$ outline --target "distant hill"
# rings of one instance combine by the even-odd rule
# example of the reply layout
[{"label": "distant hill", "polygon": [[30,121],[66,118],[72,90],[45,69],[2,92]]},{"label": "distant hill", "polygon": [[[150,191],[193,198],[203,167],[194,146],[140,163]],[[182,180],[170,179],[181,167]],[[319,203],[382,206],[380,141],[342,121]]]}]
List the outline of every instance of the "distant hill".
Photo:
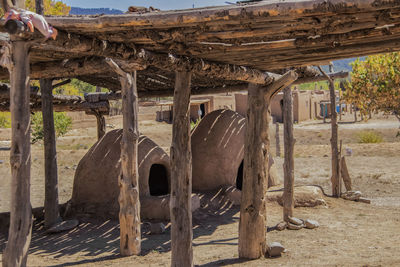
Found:
[{"label": "distant hill", "polygon": [[[350,64],[356,60],[358,58],[347,58],[349,59],[345,59],[333,61],[334,66],[334,70],[337,71],[346,71],[351,72],[352,70],[352,66]],[[365,57],[361,57],[361,59],[365,59]]]},{"label": "distant hill", "polygon": [[71,7],[70,15],[93,15],[108,14],[112,15],[121,14],[125,13],[122,11],[117,9],[103,8],[85,8],[75,7]]}]

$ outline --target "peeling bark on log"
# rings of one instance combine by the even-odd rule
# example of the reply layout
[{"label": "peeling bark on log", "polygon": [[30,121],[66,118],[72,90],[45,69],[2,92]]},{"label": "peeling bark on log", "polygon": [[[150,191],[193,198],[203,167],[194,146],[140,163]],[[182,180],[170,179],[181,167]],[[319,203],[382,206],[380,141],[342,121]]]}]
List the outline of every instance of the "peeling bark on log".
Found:
[{"label": "peeling bark on log", "polygon": [[173,132],[171,148],[171,193],[170,204],[171,226],[171,266],[175,267],[188,266],[193,266],[193,260],[192,237],[193,239],[192,226],[191,197],[192,187],[192,159],[190,142],[190,119],[189,112],[190,94],[191,72],[176,72],[173,112]]},{"label": "peeling bark on log", "polygon": [[141,249],[140,207],[139,195],[138,158],[138,141],[139,137],[138,120],[138,101],[136,81],[137,78],[136,71],[132,74],[126,73],[113,61],[107,58],[106,61],[113,70],[120,76],[122,100],[123,124],[123,134],[121,144],[121,166],[122,172],[119,179],[120,191],[119,199],[120,209],[119,217],[120,225],[120,251],[122,256],[140,255]]},{"label": "peeling bark on log", "polygon": [[266,251],[266,201],[265,196],[268,184],[268,165],[269,135],[268,131],[270,119],[269,108],[271,99],[278,91],[292,83],[297,79],[297,73],[290,71],[277,80],[264,88],[258,86],[253,84],[249,84],[248,94],[247,126],[245,140],[244,165],[244,174],[241,201],[241,208],[239,228],[239,258],[255,259],[264,255]]},{"label": "peeling bark on log", "polygon": [[30,199],[30,171],[31,163],[30,140],[30,122],[29,99],[30,92],[29,81],[29,67],[28,46],[27,42],[20,40],[16,40],[12,42],[12,53],[13,69],[11,73],[11,109],[12,131],[12,141],[10,159],[12,179],[11,186],[10,226],[9,231],[8,242],[3,255],[3,267],[26,266],[28,251],[31,239],[32,223],[32,215]]},{"label": "peeling bark on log", "polygon": [[43,125],[44,139],[44,147],[45,169],[45,200],[44,204],[45,216],[45,228],[48,228],[60,221],[58,191],[57,155],[56,148],[56,142],[54,121],[52,91],[52,79],[45,79],[40,81],[42,105]]},{"label": "peeling bark on log", "polygon": [[284,89],[283,104],[284,130],[284,151],[285,155],[284,162],[284,190],[282,200],[283,198],[283,217],[284,221],[289,222],[289,217],[293,217],[294,201],[294,144],[295,142],[293,134],[293,101],[291,87],[287,87]]}]

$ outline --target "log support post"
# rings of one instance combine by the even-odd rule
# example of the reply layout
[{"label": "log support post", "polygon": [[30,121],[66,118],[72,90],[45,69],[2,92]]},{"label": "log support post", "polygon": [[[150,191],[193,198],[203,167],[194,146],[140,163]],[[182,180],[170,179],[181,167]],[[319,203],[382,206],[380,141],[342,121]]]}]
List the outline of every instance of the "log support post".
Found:
[{"label": "log support post", "polygon": [[138,168],[137,155],[138,157],[138,141],[139,137],[138,122],[138,100],[136,83],[137,79],[136,70],[132,74],[124,72],[113,60],[107,58],[106,61],[109,65],[119,76],[121,84],[123,123],[123,134],[121,144],[121,166],[122,172],[119,178],[120,193],[119,198],[120,210],[119,214],[120,228],[120,251],[122,256],[140,255],[141,249],[140,209],[139,195]]},{"label": "log support post", "polygon": [[332,161],[331,159],[332,167],[332,174],[331,178],[332,186],[332,193],[333,197],[340,197],[341,192],[340,191],[340,154],[338,144],[338,127],[336,107],[336,97],[335,92],[334,81],[319,67],[322,74],[326,76],[329,83],[330,98],[331,108],[331,145]]},{"label": "log support post", "polygon": [[283,204],[283,217],[284,221],[289,222],[289,217],[293,217],[294,201],[294,145],[295,143],[293,131],[293,103],[292,92],[290,87],[286,87],[283,91],[284,92],[283,101],[284,133],[284,151],[285,155],[284,160],[284,181]]},{"label": "log support post", "polygon": [[269,135],[268,130],[270,121],[269,108],[271,99],[278,91],[287,86],[297,79],[297,73],[290,71],[266,87],[262,87],[249,83],[248,94],[247,126],[245,138],[244,167],[244,175],[242,191],[240,220],[239,227],[239,258],[255,259],[259,258],[265,254],[267,246],[266,243],[266,200],[265,196],[268,184],[268,165]]},{"label": "log support post", "polygon": [[94,112],[95,116],[96,116],[97,124],[97,137],[99,141],[105,134],[106,132],[106,124],[104,115],[99,112]]},{"label": "log support post", "polygon": [[3,267],[26,266],[28,251],[31,239],[32,223],[32,215],[30,199],[30,176],[31,158],[30,135],[30,99],[28,42],[16,38],[11,35],[11,43],[12,47],[11,58],[12,63],[11,70],[11,93],[10,97],[11,107],[12,133],[12,140],[10,158],[11,172],[12,176],[11,189],[10,222],[8,241],[3,256]]},{"label": "log support post", "polygon": [[189,115],[191,74],[190,72],[176,72],[173,106],[173,130],[171,150],[171,192],[170,205],[171,227],[171,266],[175,267],[186,266],[193,266],[193,260],[192,237],[193,239],[192,226],[191,197],[192,187],[192,162],[190,132],[190,113]]},{"label": "log support post", "polygon": [[59,212],[58,187],[57,159],[55,130],[53,110],[52,79],[41,79],[40,82],[42,106],[44,141],[45,174],[45,203],[44,201],[45,228],[48,228],[61,220]]},{"label": "log support post", "polygon": [[281,157],[280,142],[279,128],[279,124],[276,120],[275,125],[275,131],[276,147],[276,155],[277,157]]}]

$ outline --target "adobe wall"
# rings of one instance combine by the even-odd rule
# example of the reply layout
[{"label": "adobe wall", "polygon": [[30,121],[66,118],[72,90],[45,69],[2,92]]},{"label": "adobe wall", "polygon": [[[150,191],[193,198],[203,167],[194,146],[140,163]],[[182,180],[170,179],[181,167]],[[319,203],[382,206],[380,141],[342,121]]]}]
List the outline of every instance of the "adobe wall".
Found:
[{"label": "adobe wall", "polygon": [[[87,213],[106,218],[118,218],[119,206],[118,200],[119,192],[118,178],[121,172],[121,164],[120,159],[121,149],[122,129],[117,129],[109,132],[101,139],[93,145],[79,163],[75,175],[71,202],[73,210],[77,213]],[[164,166],[166,172],[168,187],[167,192],[169,192],[170,184],[170,169],[169,156],[149,138],[145,136],[140,136],[138,147],[139,183],[140,198],[150,196],[149,177],[150,169],[153,164],[158,164]]]}]

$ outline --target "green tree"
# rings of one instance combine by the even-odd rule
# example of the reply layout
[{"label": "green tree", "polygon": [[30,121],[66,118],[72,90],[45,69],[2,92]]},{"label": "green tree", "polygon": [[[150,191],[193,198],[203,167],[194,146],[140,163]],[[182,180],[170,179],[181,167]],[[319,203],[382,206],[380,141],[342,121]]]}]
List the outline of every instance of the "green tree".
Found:
[{"label": "green tree", "polygon": [[[71,129],[72,125],[72,118],[68,116],[65,112],[54,112],[54,120],[56,136],[59,137],[64,135]],[[34,143],[40,140],[43,140],[44,136],[43,125],[43,119],[42,114],[41,112],[37,112],[32,115],[31,119],[32,139],[32,143]]]},{"label": "green tree", "polygon": [[[71,7],[67,5],[61,1],[48,0],[44,0],[43,2],[44,10],[44,15],[54,15],[59,16],[64,15],[68,15],[70,11]],[[25,3],[25,7],[26,9],[34,12],[36,11],[35,4],[35,0],[26,0]]]},{"label": "green tree", "polygon": [[352,64],[353,70],[351,74],[351,81],[346,84],[346,90],[344,97],[349,103],[353,103],[364,115],[374,111],[382,111],[389,114],[394,114],[400,122],[400,55],[399,51],[394,53],[391,53],[369,56],[362,61],[358,59]]}]

